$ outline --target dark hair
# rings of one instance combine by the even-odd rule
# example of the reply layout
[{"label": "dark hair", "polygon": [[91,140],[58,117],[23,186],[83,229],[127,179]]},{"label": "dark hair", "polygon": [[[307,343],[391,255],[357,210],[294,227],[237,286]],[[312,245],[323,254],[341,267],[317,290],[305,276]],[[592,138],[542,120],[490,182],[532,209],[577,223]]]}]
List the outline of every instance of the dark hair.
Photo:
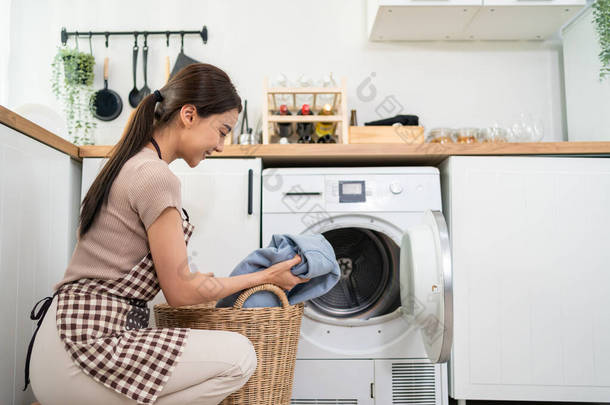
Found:
[{"label": "dark hair", "polygon": [[88,231],[103,203],[107,204],[111,186],[125,162],[141,150],[152,138],[153,129],[168,125],[185,104],[192,104],[196,107],[197,113],[201,118],[235,109],[241,112],[241,99],[238,94],[228,75],[220,69],[210,64],[196,63],[185,67],[178,72],[159,90],[163,98],[161,102],[157,102],[154,92],[145,97],[133,112],[118,143],[111,149],[108,160],[89,189],[81,205],[79,238]]}]

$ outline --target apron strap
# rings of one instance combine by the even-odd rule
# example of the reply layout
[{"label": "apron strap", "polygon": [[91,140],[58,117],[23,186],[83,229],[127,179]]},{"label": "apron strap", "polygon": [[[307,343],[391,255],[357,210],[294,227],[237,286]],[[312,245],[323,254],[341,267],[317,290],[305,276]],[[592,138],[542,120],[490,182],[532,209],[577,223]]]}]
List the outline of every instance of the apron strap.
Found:
[{"label": "apron strap", "polygon": [[[35,338],[38,331],[43,321],[45,316],[48,309],[52,303],[53,299],[59,292],[62,289],[60,288],[51,296],[46,297],[38,301],[33,308],[30,315],[30,320],[38,320],[37,326],[34,332],[28,347],[25,366],[25,385],[23,391],[27,389],[28,384],[30,383],[29,374],[29,369],[31,354]],[[41,307],[37,313],[36,308],[42,301],[43,303]]]},{"label": "apron strap", "polygon": [[[158,155],[161,160],[162,158],[162,157],[160,149],[158,144],[154,138],[151,138],[151,141],[156,150]],[[185,209],[183,207],[182,209],[186,217],[186,221],[188,222],[189,220],[189,216]]]},{"label": "apron strap", "polygon": [[[160,149],[158,144],[154,138],[151,138],[151,141],[156,150],[158,155],[161,160],[162,158],[162,157]],[[182,209],[186,217],[186,221],[188,222],[189,220],[189,216],[185,209],[183,207]]]}]

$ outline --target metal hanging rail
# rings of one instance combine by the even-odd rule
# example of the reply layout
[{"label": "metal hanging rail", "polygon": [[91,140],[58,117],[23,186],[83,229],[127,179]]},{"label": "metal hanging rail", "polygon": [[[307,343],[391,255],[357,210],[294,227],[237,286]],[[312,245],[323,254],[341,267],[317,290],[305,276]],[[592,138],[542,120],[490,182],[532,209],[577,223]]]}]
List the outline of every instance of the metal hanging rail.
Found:
[{"label": "metal hanging rail", "polygon": [[63,45],[66,45],[69,37],[72,36],[80,37],[105,36],[105,44],[108,48],[108,40],[110,35],[124,35],[135,36],[144,35],[145,37],[149,35],[166,35],[166,43],[169,47],[169,39],[170,35],[180,35],[183,40],[184,35],[188,35],[199,34],[204,44],[206,44],[208,39],[208,34],[207,27],[204,25],[201,31],[193,31],[195,30],[187,31],[183,30],[179,31],[106,31],[102,32],[98,31],[80,31],[68,32],[65,27],[62,28],[61,33],[61,41]]}]

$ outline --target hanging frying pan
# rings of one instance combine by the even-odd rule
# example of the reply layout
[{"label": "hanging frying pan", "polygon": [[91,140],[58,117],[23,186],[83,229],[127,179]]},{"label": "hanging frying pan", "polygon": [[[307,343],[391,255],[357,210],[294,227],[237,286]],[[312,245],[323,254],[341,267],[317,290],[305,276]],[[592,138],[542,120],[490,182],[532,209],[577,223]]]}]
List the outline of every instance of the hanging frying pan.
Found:
[{"label": "hanging frying pan", "polygon": [[93,105],[92,112],[95,117],[103,121],[111,121],[118,117],[122,111],[123,104],[121,98],[115,91],[108,89],[108,71],[109,59],[107,56],[104,61],[104,88],[97,91],[94,95],[95,99]]}]

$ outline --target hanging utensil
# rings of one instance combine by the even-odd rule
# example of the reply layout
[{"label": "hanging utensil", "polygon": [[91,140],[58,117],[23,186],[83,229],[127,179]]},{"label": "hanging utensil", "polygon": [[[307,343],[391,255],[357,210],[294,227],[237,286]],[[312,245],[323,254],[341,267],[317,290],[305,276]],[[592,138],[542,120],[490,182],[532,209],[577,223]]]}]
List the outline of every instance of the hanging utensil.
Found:
[{"label": "hanging utensil", "polygon": [[135,109],[141,100],[139,90],[137,89],[136,78],[137,57],[139,48],[138,47],[137,40],[138,34],[134,33],[133,61],[133,80],[134,86],[128,95],[129,103]]},{"label": "hanging utensil", "polygon": [[147,34],[144,34],[143,58],[143,66],[144,84],[143,88],[141,88],[139,92],[140,100],[140,101],[150,94],[152,92],[151,91],[147,84],[147,61],[148,51],[147,38]]},{"label": "hanging utensil", "polygon": [[123,105],[122,100],[118,94],[115,91],[108,89],[109,63],[109,59],[107,56],[104,61],[104,88],[96,92],[93,96],[95,98],[92,110],[94,116],[103,121],[111,121],[118,117],[122,111]]},{"label": "hanging utensil", "polygon": [[170,35],[168,30],[166,33],[166,46],[165,67],[165,83],[167,83],[169,79],[170,75],[170,68],[169,47],[169,37]]},{"label": "hanging utensil", "polygon": [[244,106],[241,125],[240,130],[240,134],[238,137],[238,144],[255,144],[259,142],[257,135],[253,133],[253,129],[249,127],[247,109],[247,100],[244,101]]},{"label": "hanging utensil", "polygon": [[179,54],[178,54],[176,62],[172,71],[170,77],[172,77],[179,71],[183,68],[191,64],[200,63],[200,62],[184,54],[184,32],[181,32],[181,49]]}]

